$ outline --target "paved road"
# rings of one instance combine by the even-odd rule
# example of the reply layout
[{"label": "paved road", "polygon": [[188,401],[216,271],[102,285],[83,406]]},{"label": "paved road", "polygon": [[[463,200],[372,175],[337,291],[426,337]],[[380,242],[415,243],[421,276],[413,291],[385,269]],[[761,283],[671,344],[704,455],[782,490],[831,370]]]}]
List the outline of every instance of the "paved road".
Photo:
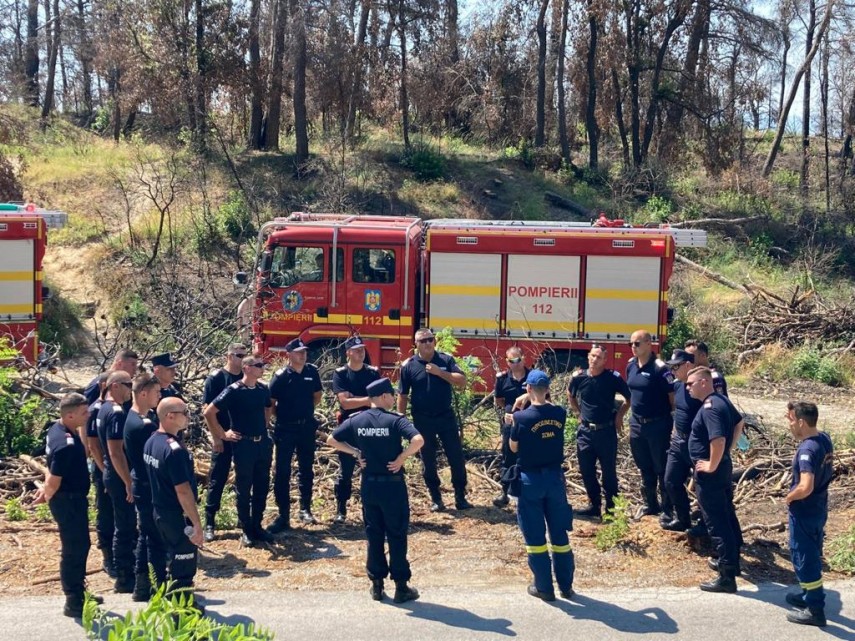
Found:
[{"label": "paved road", "polygon": [[[255,621],[273,631],[279,640],[391,640],[400,641],[433,640],[493,640],[516,637],[525,641],[578,639],[606,641],[644,636],[644,641],[659,639],[688,639],[692,641],[751,641],[770,640],[855,639],[855,581],[829,583],[827,612],[830,625],[823,630],[786,623],[783,585],[745,586],[737,596],[705,594],[696,589],[591,590],[576,596],[573,601],[558,601],[551,605],[531,598],[521,590],[499,589],[468,591],[447,588],[424,590],[420,601],[399,605],[371,602],[367,593],[298,591],[222,593],[206,593],[209,613],[220,621],[231,623]],[[61,597],[0,598],[0,628],[11,634],[8,638],[51,641],[81,640],[86,637],[78,623],[60,615]],[[125,595],[106,595],[106,604],[111,611],[123,614],[139,607]]]}]

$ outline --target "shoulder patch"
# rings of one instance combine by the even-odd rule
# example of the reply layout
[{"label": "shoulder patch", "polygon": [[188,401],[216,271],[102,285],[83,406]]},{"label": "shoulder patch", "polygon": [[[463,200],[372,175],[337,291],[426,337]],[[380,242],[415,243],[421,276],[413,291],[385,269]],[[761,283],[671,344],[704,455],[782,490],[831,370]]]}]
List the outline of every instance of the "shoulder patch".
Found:
[{"label": "shoulder patch", "polygon": [[575,378],[576,377],[580,376],[584,370],[578,369],[572,373],[571,377]]},{"label": "shoulder patch", "polygon": [[214,368],[209,374],[209,376],[216,376],[222,371],[221,368]]},{"label": "shoulder patch", "polygon": [[123,413],[124,411],[123,407],[119,404],[114,403],[112,409],[113,413]]},{"label": "shoulder patch", "polygon": [[144,418],[143,420],[143,424],[147,426],[152,424],[152,420],[148,418]]},{"label": "shoulder patch", "polygon": [[810,461],[810,455],[805,453],[806,454],[801,454],[799,458],[800,461]]},{"label": "shoulder patch", "polygon": [[409,357],[403,361],[402,366],[404,366],[408,365],[411,360],[411,357]]},{"label": "shoulder patch", "polygon": [[347,366],[345,365],[346,366],[342,366],[335,369],[336,372],[344,372],[347,370]]},{"label": "shoulder patch", "polygon": [[234,389],[238,389],[242,387],[242,385],[241,381],[236,381],[228,386],[230,387],[228,388]]},{"label": "shoulder patch", "polygon": [[172,450],[177,450],[181,448],[181,446],[178,442],[171,438],[166,440]]},{"label": "shoulder patch", "polygon": [[655,361],[656,366],[662,368],[666,367],[666,363],[662,360],[660,358],[656,358]]},{"label": "shoulder patch", "polygon": [[614,370],[612,370],[612,374],[616,377],[620,378],[620,373],[618,371]]},{"label": "shoulder patch", "polygon": [[378,372],[379,370],[379,368],[375,366],[371,365],[366,365],[366,368],[371,371]]},{"label": "shoulder patch", "polygon": [[709,409],[710,407],[711,409],[713,405],[712,401],[706,401],[703,406],[703,407]]},{"label": "shoulder patch", "polygon": [[636,363],[637,361],[637,357],[634,357],[634,356],[629,359],[628,363]]},{"label": "shoulder patch", "polygon": [[711,373],[712,378],[721,378],[721,374],[717,371],[716,370],[712,370]]},{"label": "shoulder patch", "polygon": [[285,372],[286,368],[284,367],[282,368],[281,368],[274,373],[275,376],[282,376]]}]

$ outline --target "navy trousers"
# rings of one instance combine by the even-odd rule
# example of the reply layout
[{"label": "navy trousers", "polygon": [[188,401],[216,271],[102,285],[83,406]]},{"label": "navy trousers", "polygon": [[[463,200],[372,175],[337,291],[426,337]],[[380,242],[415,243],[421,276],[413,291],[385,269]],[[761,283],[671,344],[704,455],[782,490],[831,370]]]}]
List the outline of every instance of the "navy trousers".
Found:
[{"label": "navy trousers", "polygon": [[792,562],[797,579],[803,591],[805,601],[809,609],[816,612],[824,611],[825,599],[822,577],[822,566],[821,561],[824,538],[824,529],[827,518],[827,511],[818,512],[813,514],[801,514],[795,515],[790,510],[789,517],[789,542]]},{"label": "navy trousers", "polygon": [[743,541],[740,527],[733,503],[732,462],[729,456],[725,456],[714,473],[695,473],[695,477],[698,500],[714,546],[718,553],[720,573],[724,576],[735,576],[735,572],[739,565],[739,554]]},{"label": "navy trousers", "polygon": [[606,510],[611,509],[614,505],[614,499],[619,492],[619,488],[616,467],[618,442],[617,433],[614,428],[605,428],[593,430],[580,425],[577,435],[577,454],[579,466],[587,496],[592,506],[598,509],[602,506],[601,488],[597,477],[596,466],[599,461],[602,477],[602,487],[605,492]]},{"label": "navy trousers", "polygon": [[[362,482],[361,496],[368,550],[366,568],[368,577],[373,580],[384,579],[387,575],[397,582],[406,582],[412,577],[410,567],[407,557],[407,540],[410,512],[406,485],[403,476],[387,477],[364,475]],[[385,551],[386,542],[389,550],[388,561]]]}]

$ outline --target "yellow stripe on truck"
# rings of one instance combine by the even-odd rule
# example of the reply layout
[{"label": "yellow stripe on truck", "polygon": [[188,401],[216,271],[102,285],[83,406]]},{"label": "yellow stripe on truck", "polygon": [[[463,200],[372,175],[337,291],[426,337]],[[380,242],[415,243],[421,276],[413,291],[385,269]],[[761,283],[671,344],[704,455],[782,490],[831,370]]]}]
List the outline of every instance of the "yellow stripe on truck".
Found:
[{"label": "yellow stripe on truck", "polygon": [[34,313],[34,304],[8,304],[4,305],[0,304],[0,314],[30,313]]},{"label": "yellow stripe on truck", "polygon": [[433,284],[430,293],[432,296],[439,295],[479,296],[498,296],[502,293],[500,286],[480,285],[459,285]]},{"label": "yellow stripe on truck", "polygon": [[35,273],[31,271],[24,270],[22,271],[0,271],[0,281],[31,281],[34,279]]},{"label": "yellow stripe on truck", "polygon": [[592,332],[608,333],[621,334],[631,334],[638,330],[647,330],[652,334],[656,334],[656,325],[645,326],[634,323],[585,323],[585,332]]},{"label": "yellow stripe on truck", "polygon": [[658,301],[660,294],[658,290],[631,290],[609,289],[588,289],[586,292],[586,298],[593,299],[618,299],[629,300],[652,301]]},{"label": "yellow stripe on truck", "polygon": [[535,330],[574,333],[578,330],[578,322],[574,319],[569,319],[565,321],[555,320],[543,321],[531,320],[508,319],[508,330]]}]

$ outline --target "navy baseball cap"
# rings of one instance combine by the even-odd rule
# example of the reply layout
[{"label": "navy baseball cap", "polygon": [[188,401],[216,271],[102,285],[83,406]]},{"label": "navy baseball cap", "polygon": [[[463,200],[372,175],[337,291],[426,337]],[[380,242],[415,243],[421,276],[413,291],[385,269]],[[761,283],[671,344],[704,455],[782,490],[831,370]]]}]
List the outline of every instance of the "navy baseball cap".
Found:
[{"label": "navy baseball cap", "polygon": [[394,395],[394,389],[390,379],[383,377],[369,384],[366,388],[367,395],[370,397],[378,397],[386,393]]},{"label": "navy baseball cap", "polygon": [[344,349],[347,350],[355,348],[364,348],[364,343],[360,336],[353,336],[344,341]]},{"label": "navy baseball cap", "polygon": [[550,379],[546,373],[541,370],[535,369],[530,371],[526,379],[526,384],[535,387],[548,387],[550,384]]},{"label": "navy baseball cap", "polygon": [[687,363],[694,363],[694,355],[682,349],[675,349],[672,354],[671,358],[665,363],[670,366],[678,366]]},{"label": "navy baseball cap", "polygon": [[178,362],[173,360],[170,353],[169,352],[165,353],[156,355],[151,358],[151,362],[153,366],[161,366],[169,368],[176,367],[178,364]]},{"label": "navy baseball cap", "polygon": [[308,348],[303,341],[299,338],[295,338],[286,344],[285,348],[286,352],[291,352],[296,351],[307,350]]}]

